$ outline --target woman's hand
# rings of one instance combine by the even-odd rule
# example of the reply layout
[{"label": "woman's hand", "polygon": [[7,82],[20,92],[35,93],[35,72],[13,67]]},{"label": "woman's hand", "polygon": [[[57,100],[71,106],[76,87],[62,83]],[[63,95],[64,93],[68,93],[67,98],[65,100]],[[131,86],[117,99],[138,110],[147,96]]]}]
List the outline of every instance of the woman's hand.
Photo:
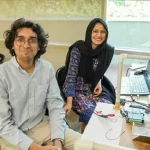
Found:
[{"label": "woman's hand", "polygon": [[72,102],[73,98],[71,97],[67,97],[67,101],[63,108],[64,108],[65,112],[66,110],[66,114],[67,116],[70,112],[72,107]]},{"label": "woman's hand", "polygon": [[96,97],[100,95],[102,91],[102,87],[100,83],[98,83],[95,88],[93,92],[94,97]]},{"label": "woman's hand", "polygon": [[65,112],[66,110],[66,114],[67,116],[70,112],[72,107],[72,104],[68,103],[66,103],[63,108],[64,108]]}]

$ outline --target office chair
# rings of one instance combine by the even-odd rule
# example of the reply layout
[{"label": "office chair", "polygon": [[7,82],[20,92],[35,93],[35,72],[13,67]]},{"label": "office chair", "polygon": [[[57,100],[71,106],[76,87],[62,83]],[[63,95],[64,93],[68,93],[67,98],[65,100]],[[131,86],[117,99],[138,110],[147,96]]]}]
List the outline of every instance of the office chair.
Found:
[{"label": "office chair", "polygon": [[[65,66],[63,66],[59,68],[56,72],[56,79],[58,83],[58,87],[59,85],[61,95],[65,102],[66,102],[66,98],[64,93],[63,90],[63,86],[66,76],[66,70]],[[72,108],[73,111],[78,115],[79,115],[79,111],[78,113],[75,109]]]},{"label": "office chair", "polygon": [[0,64],[2,64],[5,58],[6,57],[2,54],[0,54]]},{"label": "office chair", "polygon": [[[102,93],[103,93],[102,96],[104,96],[104,97],[109,95],[109,97],[112,101],[114,105],[115,103],[116,95],[114,86],[113,85],[109,79],[105,76],[103,76],[102,80],[101,84],[102,82],[102,90],[103,88]],[[66,102],[66,98],[64,93],[63,90],[63,86],[66,76],[66,70],[65,66],[63,66],[59,68],[56,72],[56,79],[58,83],[58,85],[60,89],[61,95],[65,102]],[[79,111],[78,113],[75,109],[72,108],[73,111],[78,115],[79,115]]]},{"label": "office chair", "polygon": [[106,97],[104,96],[108,97],[111,101],[112,99],[112,103],[115,104],[116,96],[115,88],[114,87],[110,80],[105,76],[104,75],[101,82],[102,86],[102,92],[101,96],[102,96]]},{"label": "office chair", "polygon": [[66,101],[65,95],[63,91],[63,85],[65,81],[66,75],[66,70],[65,66],[63,66],[59,68],[56,72],[56,79],[58,83],[58,85],[60,89],[61,95],[65,102],[66,102],[65,99]]}]

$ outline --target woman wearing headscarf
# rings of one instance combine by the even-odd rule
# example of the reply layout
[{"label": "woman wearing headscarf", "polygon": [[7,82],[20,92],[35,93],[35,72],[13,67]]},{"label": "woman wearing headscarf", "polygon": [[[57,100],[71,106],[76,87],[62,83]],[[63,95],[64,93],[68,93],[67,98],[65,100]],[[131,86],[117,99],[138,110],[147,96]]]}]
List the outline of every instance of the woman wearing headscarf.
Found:
[{"label": "woman wearing headscarf", "polygon": [[103,20],[99,18],[94,18],[89,24],[86,31],[85,41],[79,40],[69,47],[69,50],[67,54],[66,61],[66,67],[67,75],[63,86],[63,90],[67,99],[67,101],[64,107],[64,110],[65,108],[67,115],[70,111],[72,107],[75,110],[79,113],[79,120],[81,123],[81,132],[83,132],[85,127],[87,124],[96,106],[96,102],[112,103],[113,100],[106,94],[102,94],[103,92],[102,93],[101,79],[103,78],[104,74],[108,68],[112,59],[114,52],[114,48],[107,44],[108,33],[108,29],[106,24]]}]

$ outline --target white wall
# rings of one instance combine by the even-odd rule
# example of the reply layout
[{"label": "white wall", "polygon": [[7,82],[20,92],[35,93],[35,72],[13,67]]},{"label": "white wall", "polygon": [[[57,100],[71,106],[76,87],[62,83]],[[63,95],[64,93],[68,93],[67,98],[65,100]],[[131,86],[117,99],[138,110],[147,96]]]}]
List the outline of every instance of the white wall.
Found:
[{"label": "white wall", "polygon": [[[49,33],[49,44],[47,50],[47,52],[41,57],[53,63],[55,69],[59,68],[60,66],[64,65],[66,54],[68,50],[68,46],[74,43],[75,41],[84,39],[87,26],[90,20],[94,18],[94,15],[93,18],[83,18],[82,20],[78,18],[72,19],[59,19],[41,18],[43,19],[32,18],[28,19],[31,20],[40,24],[44,29],[46,33]],[[6,48],[5,49],[4,42],[3,34],[6,30],[10,29],[10,26],[16,18],[14,19],[0,19],[0,53],[4,54],[6,58],[5,61],[11,58],[11,56]],[[105,15],[105,12],[106,0],[100,0],[100,12],[99,10],[100,15],[103,19]],[[57,46],[60,45],[63,44],[68,45],[66,46]]]}]

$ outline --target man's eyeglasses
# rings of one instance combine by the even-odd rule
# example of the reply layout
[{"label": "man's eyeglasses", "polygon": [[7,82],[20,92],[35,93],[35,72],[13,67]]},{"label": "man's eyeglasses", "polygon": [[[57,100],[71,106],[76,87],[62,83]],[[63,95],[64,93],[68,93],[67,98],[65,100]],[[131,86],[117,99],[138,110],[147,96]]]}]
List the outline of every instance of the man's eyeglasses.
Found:
[{"label": "man's eyeglasses", "polygon": [[17,46],[24,46],[27,41],[28,43],[28,45],[33,48],[36,47],[37,47],[38,43],[38,41],[36,37],[30,37],[30,38],[26,40],[25,37],[21,36],[17,36],[15,39],[15,43],[16,41]]}]

